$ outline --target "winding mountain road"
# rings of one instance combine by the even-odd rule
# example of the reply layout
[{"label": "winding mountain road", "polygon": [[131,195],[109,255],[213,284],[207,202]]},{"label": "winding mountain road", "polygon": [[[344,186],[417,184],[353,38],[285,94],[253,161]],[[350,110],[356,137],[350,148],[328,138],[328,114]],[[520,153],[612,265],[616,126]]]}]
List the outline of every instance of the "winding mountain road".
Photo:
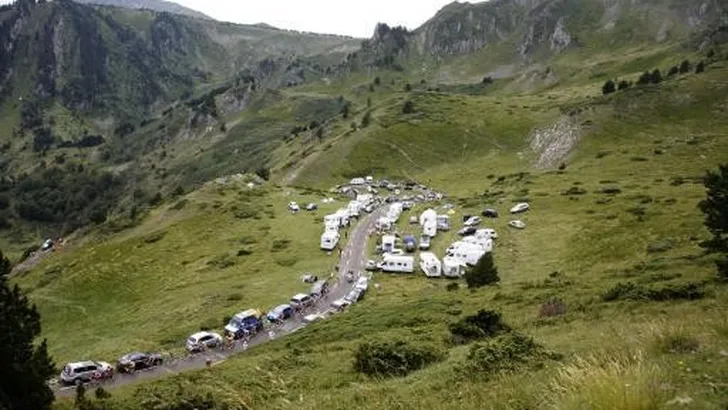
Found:
[{"label": "winding mountain road", "polygon": [[[356,272],[363,271],[366,263],[367,254],[368,232],[384,210],[380,207],[370,214],[362,217],[354,227],[349,229],[347,236],[348,241],[340,256],[338,276],[331,285],[329,293],[317,301],[315,305],[304,313],[286,321],[283,325],[273,327],[274,338],[284,337],[306,326],[302,316],[309,314],[324,314],[329,311],[331,302],[345,297],[352,289],[354,284],[346,282],[345,275],[350,270]],[[101,384],[105,389],[111,389],[130,384],[157,379],[187,371],[205,368],[207,364],[207,360],[211,358],[213,366],[222,362],[232,355],[239,354],[245,350],[240,343],[229,349],[217,349],[171,361],[161,366],[131,374],[116,374],[113,379]],[[247,348],[262,344],[271,340],[268,332],[264,331],[250,338]],[[75,386],[65,387],[55,386],[54,391],[56,397],[68,397],[75,394]]]}]

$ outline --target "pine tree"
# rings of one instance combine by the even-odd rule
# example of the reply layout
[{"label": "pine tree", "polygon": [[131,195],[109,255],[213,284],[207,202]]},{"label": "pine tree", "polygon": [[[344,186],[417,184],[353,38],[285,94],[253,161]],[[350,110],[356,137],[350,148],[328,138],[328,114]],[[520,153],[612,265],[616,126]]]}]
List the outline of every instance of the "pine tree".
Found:
[{"label": "pine tree", "polygon": [[704,185],[707,190],[707,198],[699,203],[699,207],[706,216],[705,225],[713,236],[710,240],[701,243],[701,247],[705,248],[708,252],[721,254],[723,259],[718,262],[719,275],[724,279],[728,279],[728,164],[720,166],[718,172],[708,172],[704,179]]},{"label": "pine tree", "polygon": [[700,61],[696,67],[695,72],[697,74],[703,73],[705,70],[705,63],[702,61]]},{"label": "pine tree", "polygon": [[487,252],[478,261],[475,266],[467,271],[464,277],[469,288],[477,288],[497,283],[500,281],[497,268],[495,266],[493,259],[492,252]]},{"label": "pine tree", "polygon": [[669,69],[668,73],[668,77],[671,77],[677,75],[680,71],[680,70],[677,66],[673,66]]},{"label": "pine tree", "polygon": [[34,341],[41,331],[40,317],[34,305],[32,305],[17,285],[12,286],[8,283],[7,276],[10,271],[10,262],[0,253],[0,336],[0,362],[3,370],[0,379],[0,409],[6,410],[49,409],[55,397],[46,382],[55,372],[53,362],[48,354],[45,340],[36,345]]},{"label": "pine tree", "polygon": [[371,112],[369,111],[367,111],[363,117],[362,119],[361,126],[363,128],[365,128],[370,124],[371,120]]},{"label": "pine tree", "polygon": [[621,80],[618,84],[618,90],[620,91],[626,89],[628,89],[631,85],[631,83],[625,80]]},{"label": "pine tree", "polygon": [[349,117],[349,105],[347,102],[342,108],[341,113],[343,118],[346,119]]},{"label": "pine tree", "polygon": [[650,83],[652,78],[652,76],[649,71],[645,71],[639,78],[637,82],[637,85],[646,85]]},{"label": "pine tree", "polygon": [[603,85],[602,90],[603,94],[605,95],[613,93],[616,91],[616,87],[614,81],[610,79]]},{"label": "pine tree", "polygon": [[656,69],[652,72],[651,77],[651,82],[654,84],[658,84],[662,82],[663,80],[661,73],[659,69]]},{"label": "pine tree", "polygon": [[410,92],[412,89],[412,88],[411,84],[407,83],[406,82],[404,89],[406,92]]},{"label": "pine tree", "polygon": [[408,100],[406,100],[403,106],[403,110],[402,110],[404,114],[410,114],[415,112],[415,109],[414,104],[412,101]]},{"label": "pine tree", "polygon": [[679,73],[684,74],[689,72],[691,68],[690,63],[688,60],[683,60],[680,65],[679,69]]}]

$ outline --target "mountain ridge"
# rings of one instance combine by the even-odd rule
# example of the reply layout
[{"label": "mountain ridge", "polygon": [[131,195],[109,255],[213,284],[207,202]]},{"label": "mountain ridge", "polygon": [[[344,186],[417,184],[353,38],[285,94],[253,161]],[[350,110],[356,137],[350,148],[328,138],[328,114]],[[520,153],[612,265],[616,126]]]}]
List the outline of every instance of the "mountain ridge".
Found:
[{"label": "mountain ridge", "polygon": [[134,9],[147,9],[159,12],[165,12],[209,20],[215,20],[215,19],[201,12],[181,5],[172,1],[160,0],[72,0],[76,2],[88,5],[109,6]]}]

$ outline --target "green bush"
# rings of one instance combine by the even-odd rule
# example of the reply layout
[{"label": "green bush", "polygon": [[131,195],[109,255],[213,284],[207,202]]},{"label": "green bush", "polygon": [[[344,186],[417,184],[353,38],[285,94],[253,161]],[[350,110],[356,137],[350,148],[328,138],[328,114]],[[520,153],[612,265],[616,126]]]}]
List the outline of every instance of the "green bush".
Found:
[{"label": "green bush", "polygon": [[498,275],[498,271],[494,264],[492,252],[487,252],[478,261],[474,267],[470,269],[465,273],[464,277],[469,288],[477,288],[497,283],[501,280]]},{"label": "green bush", "polygon": [[289,239],[283,238],[278,238],[280,239],[275,239],[272,244],[271,249],[272,252],[279,252],[284,250],[287,249],[291,242]]},{"label": "green bush", "polygon": [[494,336],[501,333],[510,331],[510,327],[504,322],[500,313],[495,311],[480,309],[476,315],[468,316],[455,323],[450,324],[449,328],[451,335],[451,341],[455,344],[466,344],[472,341]]},{"label": "green bush", "polygon": [[404,341],[374,341],[360,344],[355,352],[354,365],[355,371],[369,376],[388,377],[401,377],[425,367],[430,364],[441,360],[444,356],[443,352],[436,346],[428,344],[415,345]]},{"label": "green bush", "polygon": [[544,348],[530,337],[514,332],[483,342],[474,344],[471,348],[468,357],[468,362],[465,369],[470,374],[481,374],[492,375],[500,372],[517,370],[528,365],[540,365],[545,359],[557,357],[547,352]]},{"label": "green bush", "polygon": [[658,301],[681,300],[695,300],[703,298],[706,295],[702,285],[695,283],[671,284],[657,288],[649,288],[638,285],[632,282],[624,283],[620,282],[605,292],[601,296],[603,301],[630,300],[647,300]]}]

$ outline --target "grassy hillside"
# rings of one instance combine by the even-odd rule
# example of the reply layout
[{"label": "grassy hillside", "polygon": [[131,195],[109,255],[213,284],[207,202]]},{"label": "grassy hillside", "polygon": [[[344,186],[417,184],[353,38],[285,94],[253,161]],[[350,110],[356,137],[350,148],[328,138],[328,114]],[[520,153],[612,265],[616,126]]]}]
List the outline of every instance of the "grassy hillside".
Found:
[{"label": "grassy hillside", "polygon": [[[726,297],[725,285],[715,280],[713,261],[697,246],[706,236],[697,202],[705,196],[699,176],[727,159],[726,69],[718,62],[702,74],[685,75],[657,85],[639,87],[604,97],[591,88],[556,90],[497,103],[497,98],[442,93],[413,96],[421,119],[400,117],[398,101],[377,109],[376,123],[357,136],[338,137],[331,150],[354,143],[348,153],[325,151],[310,166],[332,162],[331,173],[321,173],[322,182],[339,180],[346,172],[363,171],[374,156],[382,159],[377,175],[413,176],[451,194],[443,203],[455,204],[454,220],[492,205],[505,214],[513,203],[527,200],[533,209],[521,217],[528,226],[523,232],[508,229],[509,215],[485,223],[500,233],[494,254],[502,283],[476,291],[464,290],[464,283],[413,276],[375,275],[378,288],[351,311],[230,360],[213,368],[115,392],[111,404],[134,409],[144,400],[173,401],[209,393],[232,408],[521,408],[613,408],[632,409],[665,408],[686,401],[698,408],[720,409],[728,399],[725,389]],[[48,299],[48,295],[77,295],[92,298],[119,278],[90,274],[97,285],[74,290],[65,275],[43,288],[41,280],[53,267],[84,260],[83,266],[109,270],[106,252],[117,252],[119,272],[144,271],[146,256],[124,261],[123,246],[139,246],[158,222],[151,216],[147,226],[97,248],[81,249],[54,260],[22,280],[44,312],[44,326],[60,358],[86,353],[109,354],[122,350],[101,340],[77,347],[55,321],[74,327],[53,315],[70,308]],[[400,378],[379,379],[361,375],[353,367],[355,353],[364,342],[397,340],[441,353],[433,364]],[[448,325],[481,309],[496,309],[514,330],[533,338],[544,350],[527,350],[523,341],[503,336],[490,342],[451,345]],[[532,129],[545,129],[561,117],[578,126],[579,139],[561,170],[537,168],[541,152],[532,149],[528,138]],[[133,252],[185,252],[192,261],[183,272],[208,260],[197,256],[197,234],[175,235],[176,227],[196,233],[193,215],[189,220],[170,221],[167,235],[155,243],[137,248]],[[87,310],[86,323],[112,320],[133,336],[105,336],[116,342],[134,341],[148,347],[167,347],[162,336],[146,339],[157,327],[142,328],[133,321]],[[298,237],[307,266],[292,265],[291,278],[308,269],[324,269],[329,260],[303,250],[315,247],[318,230],[302,230]],[[459,152],[464,118],[482,117],[476,154]],[[289,234],[292,218],[275,212],[265,241]],[[174,290],[195,297],[198,289],[220,301],[227,293],[219,293],[229,279],[216,277],[194,291]],[[196,318],[179,325],[179,336],[207,320],[197,302],[182,309]],[[143,291],[135,302],[141,319],[163,314]],[[392,146],[372,141],[395,141],[421,169],[390,158]],[[433,245],[438,255],[455,238],[453,232],[436,237]],[[544,134],[547,142],[563,142],[564,125]],[[244,286],[242,302],[265,303],[274,296],[248,296]],[[213,303],[210,325],[231,305]],[[427,151],[435,143],[435,150],[451,156],[427,162]],[[283,205],[288,199],[270,190],[270,199]],[[204,215],[206,225],[229,214]],[[417,233],[402,222],[399,231]],[[484,141],[492,141],[493,148],[480,148]],[[399,127],[408,132],[384,134]],[[264,255],[266,266],[277,258]]]}]

